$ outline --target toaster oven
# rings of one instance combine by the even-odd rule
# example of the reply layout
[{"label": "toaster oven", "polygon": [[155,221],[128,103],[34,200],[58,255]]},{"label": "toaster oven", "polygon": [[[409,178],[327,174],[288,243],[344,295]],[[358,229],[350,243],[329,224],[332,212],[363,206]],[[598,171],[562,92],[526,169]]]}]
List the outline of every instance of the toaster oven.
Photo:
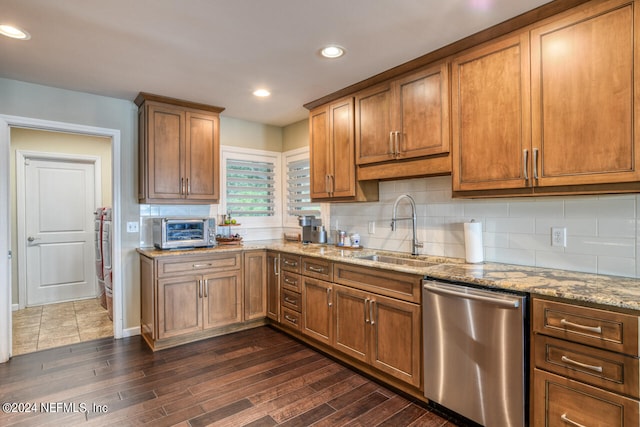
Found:
[{"label": "toaster oven", "polygon": [[153,218],[152,227],[153,243],[155,248],[162,249],[174,249],[187,248],[210,247],[215,245],[215,220],[212,218]]}]

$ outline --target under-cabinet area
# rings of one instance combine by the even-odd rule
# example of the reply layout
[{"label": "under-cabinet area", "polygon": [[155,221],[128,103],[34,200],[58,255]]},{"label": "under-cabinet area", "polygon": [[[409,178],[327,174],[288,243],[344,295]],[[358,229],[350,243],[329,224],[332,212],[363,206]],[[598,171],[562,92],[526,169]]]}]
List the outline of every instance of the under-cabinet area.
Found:
[{"label": "under-cabinet area", "polygon": [[[426,385],[448,380],[424,361],[458,346],[459,355],[471,369],[488,369],[481,358],[508,359],[514,345],[520,346],[525,358],[519,386],[511,382],[500,389],[509,396],[524,391],[523,414],[531,426],[589,425],[595,419],[598,425],[637,426],[640,421],[640,346],[639,342],[640,306],[632,297],[640,286],[635,279],[488,263],[468,264],[454,258],[418,257],[383,251],[347,251],[325,245],[274,242],[243,247],[168,251],[140,249],[142,334],[150,348],[157,350],[267,324],[430,406],[456,411],[457,405],[427,398]],[[474,310],[483,311],[507,294],[527,296],[519,304],[526,305],[523,342],[506,344],[504,333],[480,352],[471,339],[463,346],[453,340],[459,333],[433,319],[460,318],[472,332],[476,321],[491,321],[487,316],[425,315],[425,306],[434,311],[446,309],[444,304],[425,304],[423,287],[439,279],[463,294],[476,286],[493,295],[476,298]],[[424,331],[449,331],[427,341]],[[496,378],[497,373],[484,370],[478,377]],[[460,299],[461,306],[471,310],[468,303]],[[486,328],[492,334],[500,327]],[[563,293],[563,300],[554,296]]]}]

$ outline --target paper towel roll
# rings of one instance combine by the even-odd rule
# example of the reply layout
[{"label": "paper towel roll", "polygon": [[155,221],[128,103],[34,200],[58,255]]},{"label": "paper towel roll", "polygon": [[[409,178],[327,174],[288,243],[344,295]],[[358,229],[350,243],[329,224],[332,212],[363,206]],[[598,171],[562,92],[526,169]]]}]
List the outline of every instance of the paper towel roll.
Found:
[{"label": "paper towel roll", "polygon": [[482,227],[482,223],[473,221],[469,223],[464,223],[465,253],[466,262],[471,263],[478,263],[483,262],[483,250]]}]

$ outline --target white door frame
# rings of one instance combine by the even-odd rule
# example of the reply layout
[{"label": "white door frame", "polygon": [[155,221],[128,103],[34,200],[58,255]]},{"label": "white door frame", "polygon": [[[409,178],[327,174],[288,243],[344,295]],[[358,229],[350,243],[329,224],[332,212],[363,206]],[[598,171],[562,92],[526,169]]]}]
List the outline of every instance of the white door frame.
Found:
[{"label": "white door frame", "polygon": [[[113,256],[116,261],[122,259],[121,237],[121,185],[120,181],[121,171],[121,149],[120,130],[82,125],[0,114],[0,235],[8,238],[0,238],[0,363],[6,362],[10,358],[12,351],[12,318],[11,307],[12,303],[10,248],[10,174],[9,170],[10,142],[10,127],[16,127],[65,132],[107,137],[111,138],[112,156],[113,222]],[[123,307],[122,268],[114,270],[113,277],[114,303],[113,308],[114,338],[123,338]]]},{"label": "white door frame", "polygon": [[[15,171],[16,175],[17,227],[17,255],[19,260],[26,260],[27,249],[26,238],[26,225],[25,221],[26,215],[26,160],[48,160],[90,164],[94,164],[94,209],[102,205],[101,166],[101,158],[97,156],[87,155],[55,153],[35,151],[16,150],[16,164]],[[18,265],[19,270],[18,275],[18,301],[20,310],[26,307],[27,278],[27,269],[26,262],[23,262]]]}]

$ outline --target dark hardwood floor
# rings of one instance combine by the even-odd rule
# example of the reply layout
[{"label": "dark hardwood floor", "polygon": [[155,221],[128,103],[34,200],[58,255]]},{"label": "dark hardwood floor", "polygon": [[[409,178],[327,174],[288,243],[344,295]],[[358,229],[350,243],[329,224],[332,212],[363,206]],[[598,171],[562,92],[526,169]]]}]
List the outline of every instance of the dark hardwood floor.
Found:
[{"label": "dark hardwood floor", "polygon": [[455,426],[454,422],[442,417],[366,378],[272,328],[262,327],[153,353],[146,346],[139,336],[119,340],[101,339],[14,357],[8,362],[0,365],[0,403],[4,404],[0,417],[0,425],[33,426],[103,425],[200,426],[210,425],[233,426],[377,426]]}]

